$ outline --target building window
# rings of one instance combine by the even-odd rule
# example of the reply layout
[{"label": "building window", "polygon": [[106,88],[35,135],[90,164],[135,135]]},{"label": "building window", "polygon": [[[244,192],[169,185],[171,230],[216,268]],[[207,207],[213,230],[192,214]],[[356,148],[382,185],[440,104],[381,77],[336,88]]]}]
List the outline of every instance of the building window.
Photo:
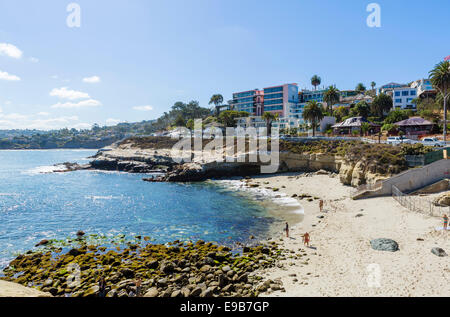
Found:
[{"label": "building window", "polygon": [[400,96],[400,92],[398,91],[396,91],[395,94],[396,97]]},{"label": "building window", "polygon": [[402,96],[408,96],[409,95],[409,91],[402,91]]},{"label": "building window", "polygon": [[402,103],[402,99],[395,99],[395,103]]}]

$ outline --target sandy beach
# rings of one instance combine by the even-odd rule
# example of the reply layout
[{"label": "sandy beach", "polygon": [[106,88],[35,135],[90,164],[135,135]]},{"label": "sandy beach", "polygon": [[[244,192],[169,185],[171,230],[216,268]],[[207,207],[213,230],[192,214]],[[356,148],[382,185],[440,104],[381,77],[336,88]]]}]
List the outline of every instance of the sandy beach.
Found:
[{"label": "sandy beach", "polygon": [[[305,209],[304,221],[291,227],[290,238],[285,238],[282,232],[275,239],[281,242],[283,247],[291,250],[291,255],[281,262],[283,266],[264,271],[264,279],[282,279],[286,292],[276,291],[266,296],[442,296],[450,296],[450,264],[449,257],[439,257],[431,253],[431,248],[438,247],[450,252],[450,231],[436,230],[443,226],[441,219],[411,212],[401,206],[392,197],[385,197],[354,201],[350,197],[353,188],[342,185],[337,177],[326,175],[315,175],[307,177],[301,174],[285,174],[256,177],[251,180],[252,183],[269,184],[289,196],[306,194],[317,198],[299,200]],[[371,248],[370,239],[387,238],[395,240],[399,245],[400,250],[396,252],[376,251]],[[301,235],[306,232],[310,232],[312,249],[303,245]],[[319,202],[318,197],[325,201],[324,213],[319,212]]]}]

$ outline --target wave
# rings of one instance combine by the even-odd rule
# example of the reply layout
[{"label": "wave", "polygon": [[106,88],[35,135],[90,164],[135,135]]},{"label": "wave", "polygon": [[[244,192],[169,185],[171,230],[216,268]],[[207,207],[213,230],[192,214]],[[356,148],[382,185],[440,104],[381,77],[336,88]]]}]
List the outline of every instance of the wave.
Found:
[{"label": "wave", "polygon": [[94,201],[99,200],[108,200],[117,199],[121,199],[124,197],[120,196],[115,196],[109,195],[111,196],[85,196],[85,199],[89,199]]},{"label": "wave", "polygon": [[245,184],[239,180],[217,180],[213,182],[220,185],[221,185],[230,190],[237,192],[246,192],[250,194],[253,199],[260,201],[265,201],[269,200],[278,205],[293,208],[290,212],[295,214],[304,215],[304,210],[303,206],[299,203],[297,199],[290,197],[284,193],[276,192],[263,188],[259,187],[253,188],[245,186]]},{"label": "wave", "polygon": [[26,171],[22,172],[22,174],[31,175],[46,174],[53,173],[57,171],[63,171],[67,170],[67,167],[64,165],[54,165],[50,166],[41,166],[30,169]]}]

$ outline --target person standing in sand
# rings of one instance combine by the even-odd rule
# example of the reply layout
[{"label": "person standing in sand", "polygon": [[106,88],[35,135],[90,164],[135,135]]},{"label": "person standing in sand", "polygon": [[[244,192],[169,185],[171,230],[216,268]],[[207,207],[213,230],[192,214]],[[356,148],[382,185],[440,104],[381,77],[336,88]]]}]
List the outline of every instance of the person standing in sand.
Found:
[{"label": "person standing in sand", "polygon": [[449,219],[447,215],[445,213],[443,217],[444,223],[444,227],[443,225],[444,230],[447,230],[448,222]]},{"label": "person standing in sand", "polygon": [[303,237],[303,238],[304,245],[308,245],[306,246],[309,247],[310,237],[309,233],[306,232],[302,237]]},{"label": "person standing in sand", "polygon": [[324,201],[321,199],[319,202],[320,213],[321,212],[323,212]]},{"label": "person standing in sand", "polygon": [[289,225],[287,221],[286,223],[286,225],[285,229],[286,233],[286,237],[289,238]]}]

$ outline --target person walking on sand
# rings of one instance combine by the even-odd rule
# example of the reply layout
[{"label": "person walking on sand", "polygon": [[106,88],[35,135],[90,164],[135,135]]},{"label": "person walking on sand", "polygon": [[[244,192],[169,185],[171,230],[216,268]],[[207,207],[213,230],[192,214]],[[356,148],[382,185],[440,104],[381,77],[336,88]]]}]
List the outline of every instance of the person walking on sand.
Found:
[{"label": "person walking on sand", "polygon": [[321,214],[323,211],[324,201],[321,199],[319,202],[319,206]]},{"label": "person walking on sand", "polygon": [[106,297],[106,282],[104,277],[102,276],[99,281],[99,297]]},{"label": "person walking on sand", "polygon": [[447,215],[445,213],[443,217],[444,223],[444,227],[443,225],[444,230],[447,230],[448,222],[449,219]]},{"label": "person walking on sand", "polygon": [[305,246],[306,244],[308,248],[309,247],[310,237],[309,233],[306,232],[303,236],[303,240]]},{"label": "person walking on sand", "polygon": [[286,233],[286,237],[289,238],[289,225],[287,221],[286,224],[285,229]]}]

